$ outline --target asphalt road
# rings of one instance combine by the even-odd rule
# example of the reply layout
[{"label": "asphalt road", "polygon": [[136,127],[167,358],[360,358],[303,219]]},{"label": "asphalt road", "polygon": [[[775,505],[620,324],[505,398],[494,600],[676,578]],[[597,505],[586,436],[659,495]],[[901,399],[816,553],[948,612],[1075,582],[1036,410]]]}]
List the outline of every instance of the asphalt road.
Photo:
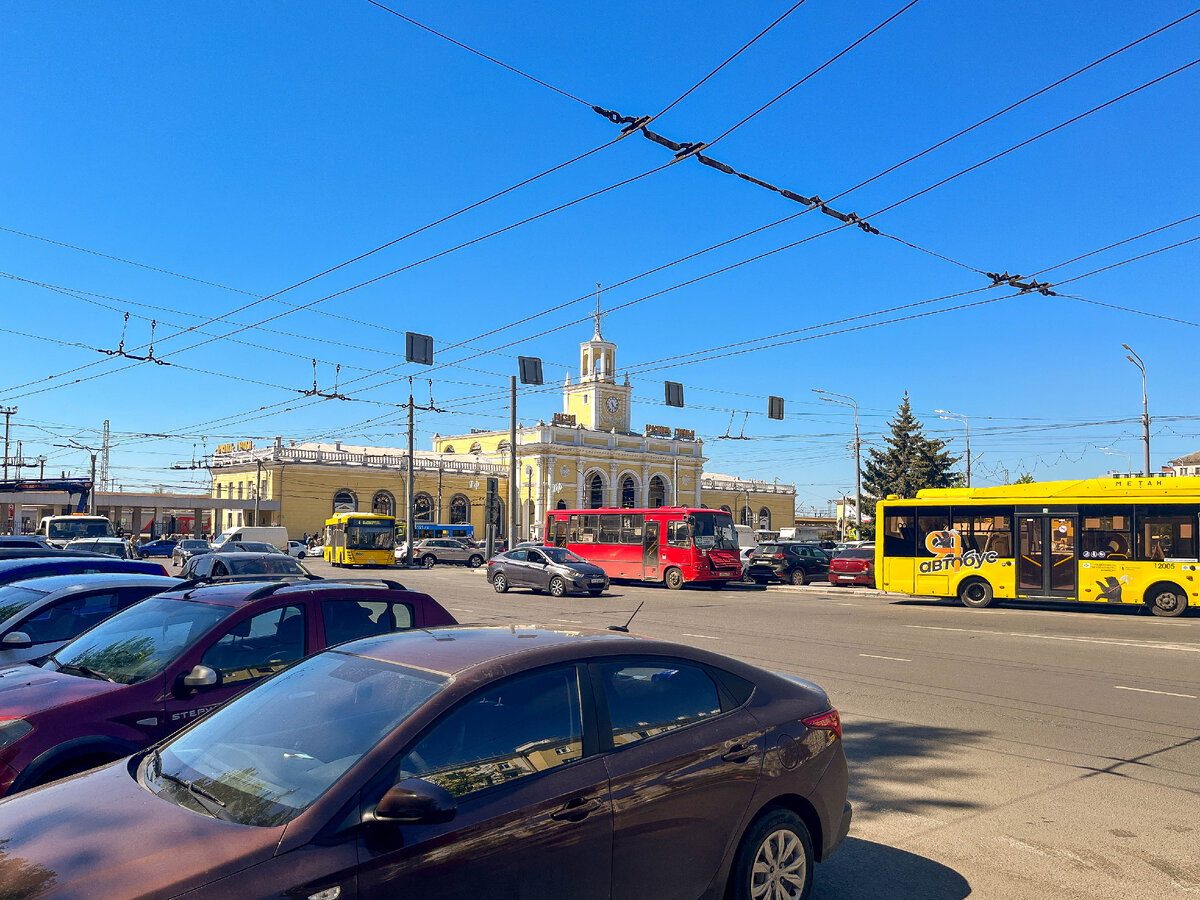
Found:
[{"label": "asphalt road", "polygon": [[[835,856],[817,868],[814,897],[823,900],[898,898],[1152,898],[1200,895],[1200,615],[1165,621],[1136,610],[1081,607],[997,608],[982,610],[895,597],[860,588],[732,587],[721,592],[618,584],[602,598],[553,598],[523,591],[495,594],[480,570],[444,566],[429,570],[393,570],[387,575],[435,597],[462,622],[621,625],[644,600],[630,630],[726,653],[767,668],[802,675],[824,686],[843,717],[855,816],[849,837]],[[317,575],[345,574],[320,562],[306,561]]]}]

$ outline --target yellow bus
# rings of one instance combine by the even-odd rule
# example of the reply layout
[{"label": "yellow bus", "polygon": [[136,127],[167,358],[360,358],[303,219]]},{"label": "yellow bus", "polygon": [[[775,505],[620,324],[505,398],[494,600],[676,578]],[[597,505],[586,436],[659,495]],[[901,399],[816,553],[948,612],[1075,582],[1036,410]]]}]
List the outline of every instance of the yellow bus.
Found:
[{"label": "yellow bus", "polygon": [[395,518],[391,516],[365,513],[340,513],[325,521],[324,548],[324,560],[335,566],[394,566],[395,530]]},{"label": "yellow bus", "polygon": [[890,496],[877,504],[875,556],[876,585],[884,591],[957,599],[965,606],[984,609],[995,600],[1065,600],[1146,605],[1155,616],[1181,616],[1189,606],[1200,606],[1200,477],[1150,477],[1048,482],[985,488],[927,489],[908,500]]}]

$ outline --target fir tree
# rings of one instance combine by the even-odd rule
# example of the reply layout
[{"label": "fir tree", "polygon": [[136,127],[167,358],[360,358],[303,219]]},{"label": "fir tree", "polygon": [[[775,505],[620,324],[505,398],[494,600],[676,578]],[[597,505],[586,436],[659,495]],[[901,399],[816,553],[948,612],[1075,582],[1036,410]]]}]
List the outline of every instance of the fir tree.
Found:
[{"label": "fir tree", "polygon": [[960,459],[951,455],[944,449],[947,441],[925,438],[922,425],[912,413],[909,397],[906,391],[896,415],[889,423],[892,432],[887,436],[885,450],[870,449],[861,475],[864,491],[877,499],[892,494],[905,498],[915,497],[917,491],[924,488],[939,488],[961,486],[963,476],[950,470]]}]

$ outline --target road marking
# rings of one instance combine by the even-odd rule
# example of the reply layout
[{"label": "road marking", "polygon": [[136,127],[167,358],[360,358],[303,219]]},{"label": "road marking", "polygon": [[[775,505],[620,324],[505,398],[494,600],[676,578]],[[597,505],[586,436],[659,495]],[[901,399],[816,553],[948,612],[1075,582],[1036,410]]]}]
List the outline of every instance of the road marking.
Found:
[{"label": "road marking", "polygon": [[447,607],[447,609],[457,612],[462,612],[473,613],[475,610],[465,608],[451,607]]},{"label": "road marking", "polygon": [[557,618],[554,618],[549,621],[555,622],[571,624],[583,624],[583,620],[577,620]]},{"label": "road marking", "polygon": [[685,633],[681,633],[683,637],[686,636],[690,637],[711,640],[719,640],[719,637],[710,636],[706,635]]},{"label": "road marking", "polygon": [[886,660],[910,662],[912,661],[911,659],[901,658],[860,653],[859,657],[872,658]]},{"label": "road marking", "polygon": [[1191,695],[1180,693],[1176,693],[1130,687],[1122,686],[1117,685],[1114,689],[1138,692],[1184,698],[1191,699],[1198,699],[1195,695]]},{"label": "road marking", "polygon": [[999,631],[983,629],[971,629],[940,626],[907,625],[903,627],[927,630],[936,630],[997,636],[1010,636],[1043,640],[1052,640],[1121,646],[1142,649],[1158,649],[1200,653],[1200,644],[1190,645],[1160,642],[1077,637],[1073,636]]}]

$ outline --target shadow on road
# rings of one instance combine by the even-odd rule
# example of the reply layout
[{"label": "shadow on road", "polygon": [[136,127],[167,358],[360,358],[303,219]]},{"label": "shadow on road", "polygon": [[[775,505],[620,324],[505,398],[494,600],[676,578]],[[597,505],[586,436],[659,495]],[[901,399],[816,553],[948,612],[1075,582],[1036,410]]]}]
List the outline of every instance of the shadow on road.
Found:
[{"label": "shadow on road", "polygon": [[811,900],[878,900],[882,898],[920,898],[924,900],[960,900],[971,895],[971,886],[958,872],[942,864],[913,853],[849,836],[829,861],[816,866]]}]

